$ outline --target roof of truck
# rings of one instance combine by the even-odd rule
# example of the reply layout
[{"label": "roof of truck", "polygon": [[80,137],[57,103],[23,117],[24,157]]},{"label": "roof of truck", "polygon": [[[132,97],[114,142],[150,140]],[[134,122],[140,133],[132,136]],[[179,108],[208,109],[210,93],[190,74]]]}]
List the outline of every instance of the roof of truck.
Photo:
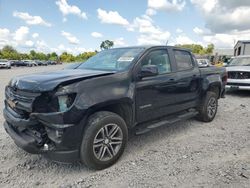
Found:
[{"label": "roof of truck", "polygon": [[186,48],[174,46],[164,45],[139,45],[137,46],[128,46],[122,47],[112,48],[113,49],[131,48],[140,48],[147,49],[151,48],[155,47],[153,48],[157,47],[161,48],[162,47],[167,48],[165,47],[170,48],[183,49],[188,51],[192,51],[191,50]]}]

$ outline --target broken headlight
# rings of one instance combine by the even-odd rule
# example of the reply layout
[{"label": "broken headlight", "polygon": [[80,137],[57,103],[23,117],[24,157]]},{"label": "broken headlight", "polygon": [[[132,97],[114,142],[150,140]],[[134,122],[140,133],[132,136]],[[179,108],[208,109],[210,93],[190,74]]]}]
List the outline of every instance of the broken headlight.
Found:
[{"label": "broken headlight", "polygon": [[67,86],[63,87],[59,87],[57,91],[55,92],[47,92],[43,93],[38,97],[35,100],[33,106],[33,112],[40,113],[62,112],[65,112],[71,108],[72,104],[73,104],[76,97],[76,93],[72,92],[72,88],[68,88]]},{"label": "broken headlight", "polygon": [[60,88],[59,88],[57,92],[55,94],[56,98],[57,96],[58,104],[58,111],[60,112],[64,112],[68,110],[72,105],[75,99],[76,95],[75,93],[70,93],[67,89],[67,88],[62,87]]}]

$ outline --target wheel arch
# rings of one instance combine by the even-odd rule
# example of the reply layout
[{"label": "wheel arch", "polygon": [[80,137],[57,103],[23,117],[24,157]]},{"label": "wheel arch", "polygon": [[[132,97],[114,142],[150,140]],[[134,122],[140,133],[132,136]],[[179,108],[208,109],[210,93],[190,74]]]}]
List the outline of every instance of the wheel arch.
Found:
[{"label": "wheel arch", "polygon": [[212,83],[208,86],[207,91],[210,91],[215,93],[218,99],[220,98],[221,94],[221,86],[220,82],[214,82],[216,83]]},{"label": "wheel arch", "polygon": [[209,91],[216,93],[218,100],[222,95],[223,91],[222,91],[223,89],[222,80],[220,76],[221,75],[210,75],[206,76],[202,82],[202,86],[203,94],[205,94]]},{"label": "wheel arch", "polygon": [[107,111],[112,112],[120,116],[125,122],[128,128],[129,128],[133,127],[134,117],[133,104],[131,101],[125,100],[120,101],[120,100],[118,101],[111,101],[99,104],[93,106],[88,109],[87,114],[88,117],[97,112],[102,111]]}]

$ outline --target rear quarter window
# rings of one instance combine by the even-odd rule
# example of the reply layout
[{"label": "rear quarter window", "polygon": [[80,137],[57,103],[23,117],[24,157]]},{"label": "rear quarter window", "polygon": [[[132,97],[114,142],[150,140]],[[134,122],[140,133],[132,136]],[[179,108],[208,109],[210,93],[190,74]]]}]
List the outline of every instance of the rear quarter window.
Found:
[{"label": "rear quarter window", "polygon": [[181,50],[174,50],[174,55],[177,66],[177,70],[179,71],[186,70],[193,68],[193,63],[191,54],[189,52]]}]

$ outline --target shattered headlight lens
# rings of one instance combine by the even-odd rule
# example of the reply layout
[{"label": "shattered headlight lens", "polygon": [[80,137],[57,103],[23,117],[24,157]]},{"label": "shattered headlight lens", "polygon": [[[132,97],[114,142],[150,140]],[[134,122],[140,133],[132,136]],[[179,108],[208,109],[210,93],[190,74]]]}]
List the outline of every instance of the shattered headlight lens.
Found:
[{"label": "shattered headlight lens", "polygon": [[76,93],[69,93],[69,90],[68,92],[67,88],[62,87],[60,88],[59,88],[57,92],[55,94],[58,100],[58,111],[60,112],[64,112],[68,110],[72,105],[74,102],[76,95]]}]

